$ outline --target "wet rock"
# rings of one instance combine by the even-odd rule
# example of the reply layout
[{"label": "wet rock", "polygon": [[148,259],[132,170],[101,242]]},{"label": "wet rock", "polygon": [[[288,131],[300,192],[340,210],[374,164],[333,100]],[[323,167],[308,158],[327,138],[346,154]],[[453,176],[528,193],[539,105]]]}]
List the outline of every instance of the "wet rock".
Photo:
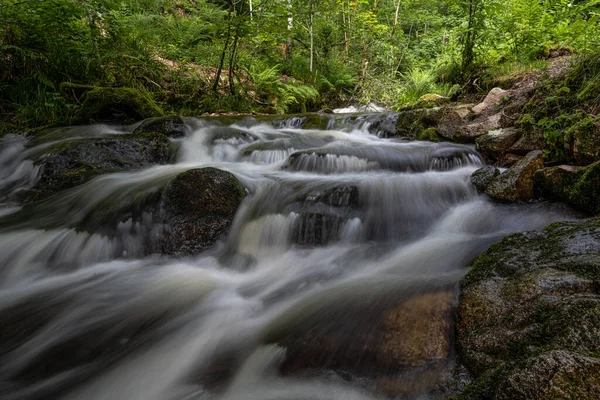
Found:
[{"label": "wet rock", "polygon": [[582,395],[574,398],[597,398],[600,361],[597,357],[600,346],[600,293],[597,288],[600,277],[600,219],[591,219],[586,221],[555,223],[540,231],[509,236],[491,247],[476,259],[472,269],[462,282],[457,321],[457,342],[461,361],[478,379],[458,397],[464,399],[547,399],[564,398],[565,393],[577,393]]},{"label": "wet rock", "polygon": [[585,167],[561,166],[549,168],[536,172],[534,179],[534,183],[536,195],[543,198],[562,201],[567,203],[580,210],[593,215],[600,214],[600,161]]},{"label": "wet rock", "polygon": [[509,168],[513,166],[518,162],[523,159],[523,156],[517,154],[511,153],[505,153],[499,158],[495,164],[499,167],[504,168]]},{"label": "wet rock", "polygon": [[167,164],[173,159],[174,149],[166,136],[156,133],[134,135],[121,135],[109,138],[96,138],[68,140],[46,148],[35,163],[42,168],[41,176],[35,187],[24,195],[24,202],[31,202],[44,199],[64,190],[77,186],[100,174],[141,168],[157,164]]},{"label": "wet rock", "polygon": [[489,110],[493,107],[499,105],[506,98],[511,96],[511,92],[497,87],[491,90],[482,102],[473,107],[473,112],[478,114]]},{"label": "wet rock", "polygon": [[138,125],[133,132],[134,134],[147,133],[159,133],[172,138],[179,138],[183,137],[187,134],[189,129],[181,117],[177,116],[173,116],[169,117],[162,117],[152,118],[145,120]]},{"label": "wet rock", "polygon": [[133,122],[148,118],[160,116],[164,114],[162,110],[145,94],[136,89],[124,87],[119,88],[105,87],[97,87],[86,92],[84,96],[84,100],[72,123],[77,124],[83,124],[95,122],[111,122],[115,121],[128,122]]},{"label": "wet rock", "polygon": [[401,111],[398,115],[396,126],[396,131],[395,136],[404,137],[412,139],[416,139],[421,132],[427,129],[438,125],[444,112],[441,108],[427,108],[425,109],[417,109],[405,111]]},{"label": "wet rock", "polygon": [[163,195],[163,204],[161,217],[170,232],[165,234],[161,244],[162,253],[180,255],[195,254],[212,245],[227,233],[237,210],[246,195],[246,191],[231,173],[212,168],[204,168],[186,171],[180,174],[168,184]]},{"label": "wet rock", "polygon": [[471,181],[478,191],[483,193],[491,182],[500,174],[500,170],[498,168],[491,166],[486,166],[474,171],[470,178]]},{"label": "wet rock", "polygon": [[382,378],[391,373],[395,379],[400,371],[409,371],[414,368],[426,369],[447,361],[450,353],[452,332],[451,313],[455,300],[455,293],[451,290],[418,294],[398,304],[382,304],[378,302],[367,307],[348,305],[343,312],[339,310],[330,310],[312,318],[318,319],[318,323],[314,321],[305,321],[285,337],[279,340],[280,344],[286,347],[288,351],[282,370],[287,375],[299,375],[306,371],[325,368],[353,373],[371,378]]},{"label": "wet rock", "polygon": [[586,165],[600,160],[600,120],[592,115],[588,115],[567,130],[564,142],[565,150],[569,157],[578,165]]},{"label": "wet rock", "polygon": [[541,151],[533,151],[509,169],[498,176],[490,183],[486,190],[486,194],[495,199],[505,201],[518,201],[516,200],[527,201],[533,199],[534,195],[533,186],[533,176],[536,171],[543,168],[543,156]]},{"label": "wet rock", "polygon": [[495,162],[520,138],[521,134],[516,128],[506,128],[504,129],[492,130],[476,139],[476,148],[479,153],[481,153],[484,158],[487,162]]}]

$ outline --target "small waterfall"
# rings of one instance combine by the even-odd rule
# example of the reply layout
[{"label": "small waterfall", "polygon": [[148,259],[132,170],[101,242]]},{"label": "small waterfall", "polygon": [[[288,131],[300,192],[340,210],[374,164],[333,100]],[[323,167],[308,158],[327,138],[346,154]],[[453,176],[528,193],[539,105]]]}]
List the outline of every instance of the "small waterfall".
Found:
[{"label": "small waterfall", "polygon": [[329,154],[323,154],[312,153],[310,154],[304,154],[294,155],[289,158],[284,168],[296,171],[304,171],[328,174],[333,173],[358,172],[371,170],[377,168],[379,164],[353,156]]}]

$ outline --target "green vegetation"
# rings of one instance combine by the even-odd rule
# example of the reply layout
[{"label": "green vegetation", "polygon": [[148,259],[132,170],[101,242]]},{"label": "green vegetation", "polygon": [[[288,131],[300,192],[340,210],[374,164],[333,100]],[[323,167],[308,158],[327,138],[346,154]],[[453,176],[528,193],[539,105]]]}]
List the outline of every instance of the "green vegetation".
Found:
[{"label": "green vegetation", "polygon": [[[399,107],[428,93],[450,96],[456,93],[454,84],[475,89],[481,73],[497,76],[544,66],[543,59],[566,50],[584,53],[596,51],[600,43],[598,20],[600,5],[597,0],[568,1],[564,0],[433,0],[425,3],[414,0],[186,0],[1,0],[0,10],[0,132],[73,121],[94,92],[85,86],[135,89],[136,97],[153,100],[164,112],[191,115],[217,111],[258,112],[304,112],[361,102],[375,101]],[[577,91],[581,99],[598,91],[591,87]],[[64,82],[74,85],[67,90],[60,90]]]}]

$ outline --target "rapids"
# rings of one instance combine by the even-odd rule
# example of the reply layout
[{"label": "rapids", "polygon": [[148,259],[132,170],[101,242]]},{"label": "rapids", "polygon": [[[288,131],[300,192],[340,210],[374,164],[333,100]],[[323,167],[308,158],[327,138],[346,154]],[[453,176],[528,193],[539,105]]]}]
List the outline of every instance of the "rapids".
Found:
[{"label": "rapids", "polygon": [[[455,289],[475,256],[506,234],[539,228],[555,221],[576,218],[567,208],[549,204],[498,204],[477,193],[468,177],[484,163],[473,147],[447,143],[416,142],[393,138],[394,113],[230,120],[188,119],[188,135],[173,140],[179,148],[176,164],[103,175],[31,207],[20,208],[17,194],[34,186],[42,170],[32,157],[50,143],[37,143],[17,134],[4,137],[0,148],[0,399],[13,399],[285,399],[365,399],[378,397],[368,381],[332,370],[308,374],[282,374],[279,367],[288,354],[277,338],[318,327],[323,318],[338,310],[336,324],[356,323],[352,303],[383,308],[388,300],[415,296],[439,287]],[[79,223],[96,209],[158,188],[184,170],[209,166],[232,172],[250,192],[237,213],[228,237],[209,251],[193,257],[176,258],[146,252],[143,242],[162,231],[147,219],[121,221],[114,233],[81,229]],[[121,135],[134,128],[99,125],[56,130],[51,144],[83,137]]]}]

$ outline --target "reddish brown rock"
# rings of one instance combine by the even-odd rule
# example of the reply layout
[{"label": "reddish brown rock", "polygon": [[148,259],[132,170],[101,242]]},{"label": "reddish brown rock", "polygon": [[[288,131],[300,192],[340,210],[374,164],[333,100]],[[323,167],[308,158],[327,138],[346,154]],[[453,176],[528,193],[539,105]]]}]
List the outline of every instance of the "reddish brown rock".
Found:
[{"label": "reddish brown rock", "polygon": [[544,167],[543,160],[543,156],[541,151],[533,151],[526,156],[509,169],[501,174],[493,180],[486,190],[486,194],[495,199],[506,201],[527,201],[533,199],[534,195],[534,191],[533,178],[536,171]]}]

